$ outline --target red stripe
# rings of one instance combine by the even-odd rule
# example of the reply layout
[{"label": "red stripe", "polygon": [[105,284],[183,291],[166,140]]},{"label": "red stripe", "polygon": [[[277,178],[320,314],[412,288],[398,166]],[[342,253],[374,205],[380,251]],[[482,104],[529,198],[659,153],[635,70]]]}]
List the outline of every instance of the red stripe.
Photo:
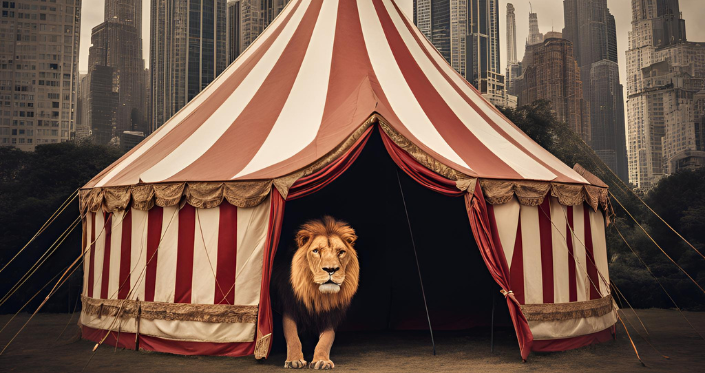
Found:
[{"label": "red stripe", "polygon": [[112,228],[112,213],[103,213],[105,222],[105,245],[103,259],[103,263],[101,283],[101,292],[100,299],[109,299],[108,288],[109,283],[110,261],[111,242]]},{"label": "red stripe", "polygon": [[567,206],[567,215],[566,240],[569,253],[568,263],[569,279],[569,301],[573,302],[577,301],[577,284],[575,254],[573,246],[574,217],[573,214],[573,206]]},{"label": "red stripe", "polygon": [[[139,334],[139,348],[143,350],[182,355],[198,355],[221,356],[237,357],[250,355],[254,354],[256,342],[239,342],[229,343],[207,342],[197,342],[166,339]],[[82,338],[88,340],[95,342],[102,342],[110,346],[116,346],[120,348],[132,349],[136,348],[136,337],[135,333],[122,332],[118,333],[114,331],[110,332],[103,330],[91,328],[84,325],[81,328],[82,334]]]},{"label": "red stripe", "polygon": [[522,179],[523,177],[505,163],[469,130],[455,114],[425,75],[410,52],[393,23],[381,0],[373,0],[378,16],[391,50],[400,70],[404,76],[407,83],[424,112],[448,145],[475,171],[480,174],[488,174],[513,179]]},{"label": "red stripe", "polygon": [[543,202],[539,207],[539,223],[541,247],[542,285],[543,283],[543,303],[554,303],[554,281],[553,260],[552,231],[550,209],[550,198],[546,196]]},{"label": "red stripe", "polygon": [[[276,122],[290,94],[307,51],[323,1],[315,0],[309,6],[291,39],[276,64],[243,111],[213,145],[195,161],[166,180],[189,180],[195,178],[201,180],[221,180],[224,175],[235,175],[247,166],[265,141]],[[311,118],[301,118],[302,122]],[[228,162],[221,161],[228,158]]]},{"label": "red stripe", "polygon": [[179,222],[177,250],[177,261],[175,287],[174,303],[191,303],[193,276],[194,250],[195,240],[195,215],[196,209],[187,203],[179,212]]},{"label": "red stripe", "polygon": [[148,211],[148,230],[146,259],[147,261],[145,279],[145,301],[152,302],[154,301],[157,271],[158,249],[161,239],[161,235],[163,220],[163,208],[161,207],[155,206]]},{"label": "red stripe", "polygon": [[[139,179],[139,175],[155,165],[171,153],[196,131],[218,108],[222,106],[225,102],[259,62],[263,56],[269,49],[297,9],[302,1],[289,5],[294,8],[278,25],[277,29],[255,50],[246,63],[242,64],[219,86],[218,90],[214,92],[197,107],[193,108],[193,112],[155,145],[144,153],[128,167],[121,171],[110,181],[111,185],[129,184],[136,183]],[[246,130],[238,132],[240,136],[253,128],[249,126]],[[230,146],[229,150],[238,149]],[[198,180],[205,180],[202,176]],[[228,157],[233,155],[229,152]]]},{"label": "red stripe", "polygon": [[121,252],[120,259],[118,299],[127,299],[130,289],[131,252],[132,230],[132,216],[131,209],[127,209],[125,214],[126,214],[122,222],[121,243]]},{"label": "red stripe", "polygon": [[584,212],[585,240],[587,259],[587,270],[590,281],[589,288],[590,286],[590,299],[597,299],[601,298],[599,287],[598,271],[595,265],[595,259],[593,249],[593,245],[591,229],[590,213],[588,204],[584,204],[583,208]]},{"label": "red stripe", "polygon": [[511,260],[510,277],[510,284],[515,297],[520,304],[525,304],[523,260],[523,244],[521,226],[521,220],[519,216],[517,216],[518,222],[513,256]]},{"label": "red stripe", "polygon": [[[546,163],[539,157],[532,152],[528,150],[504,130],[481,109],[455,82],[436,61],[430,53],[437,53],[435,50],[429,51],[425,44],[414,31],[413,27],[402,13],[397,4],[393,3],[395,8],[399,14],[410,33],[421,48],[424,53],[439,72],[454,89],[473,109],[486,122],[500,135],[531,158],[558,176],[556,181],[565,181],[574,182],[573,178],[569,178]],[[486,106],[497,113],[500,117],[504,118],[504,115],[500,112],[492,105],[487,103],[476,88],[467,82],[465,79],[461,77],[464,82],[480,97]],[[524,132],[512,125],[521,136],[525,136]],[[546,155],[554,157],[545,150]]]},{"label": "red stripe", "polygon": [[220,206],[220,211],[218,237],[218,248],[216,274],[216,284],[214,302],[216,304],[234,304],[235,289],[234,287],[236,275],[237,247],[237,207],[233,206],[225,201]]},{"label": "red stripe", "polygon": [[94,280],[95,244],[96,239],[95,236],[95,225],[96,213],[89,213],[89,216],[91,216],[91,232],[90,245],[89,256],[88,279],[88,285],[86,296],[92,298],[93,296]]}]

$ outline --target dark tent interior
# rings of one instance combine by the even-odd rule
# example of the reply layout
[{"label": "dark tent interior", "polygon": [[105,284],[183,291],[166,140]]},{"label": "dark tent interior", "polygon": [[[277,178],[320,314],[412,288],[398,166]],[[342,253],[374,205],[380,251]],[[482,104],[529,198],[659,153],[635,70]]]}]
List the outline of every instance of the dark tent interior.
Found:
[{"label": "dark tent interior", "polygon": [[[492,317],[493,300],[495,304],[494,326],[511,326],[506,303],[485,265],[473,237],[463,199],[459,197],[448,197],[432,191],[417,183],[397,167],[386,151],[377,128],[358,158],[341,176],[318,192],[286,203],[281,239],[275,259],[290,261],[295,249],[294,237],[298,227],[305,221],[327,215],[348,222],[356,231],[358,238],[356,244],[360,265],[360,286],[345,319],[338,331],[428,330],[428,324],[415,256],[401,192],[405,197],[433,331],[454,330],[481,330],[484,335],[489,329]],[[275,338],[281,348],[283,341],[281,316],[275,313]]]}]

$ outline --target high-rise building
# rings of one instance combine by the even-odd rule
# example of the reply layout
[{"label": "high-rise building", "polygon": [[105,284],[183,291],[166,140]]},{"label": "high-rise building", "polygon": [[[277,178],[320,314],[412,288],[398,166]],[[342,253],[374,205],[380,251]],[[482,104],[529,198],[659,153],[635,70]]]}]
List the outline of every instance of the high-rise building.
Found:
[{"label": "high-rise building", "polygon": [[625,139],[623,104],[616,105],[616,96],[622,97],[622,86],[619,82],[615,21],[607,6],[607,0],[564,0],[565,27],[562,36],[573,43],[575,58],[579,65],[583,90],[583,97],[590,102],[591,114],[591,132],[593,141],[589,143],[596,152],[622,180],[628,181],[628,174],[626,152],[626,140],[613,141],[617,139]]},{"label": "high-rise building", "polygon": [[687,42],[685,30],[685,22],[680,16],[678,0],[640,0],[632,2],[632,29],[629,35],[629,48],[626,53],[627,68],[628,165],[630,182],[642,189],[648,190],[656,184],[660,178],[684,166],[704,162],[702,142],[698,141],[699,123],[692,107],[697,107],[695,96],[702,88],[702,80],[705,75],[705,43]]},{"label": "high-rise building", "polygon": [[[516,79],[516,90],[518,98],[518,105],[525,105],[541,99],[550,101],[558,119],[564,122],[586,142],[590,141],[590,119],[589,104],[583,97],[582,84],[577,63],[573,55],[573,47],[571,42],[565,39],[553,37],[545,39],[542,43],[527,46],[522,63],[523,75]],[[555,33],[550,36],[559,36],[559,33]]]},{"label": "high-rise building", "polygon": [[537,13],[529,12],[529,35],[527,41],[527,45],[533,45],[541,43],[544,41],[544,36],[539,30]]},{"label": "high-rise building", "polygon": [[227,34],[228,50],[228,63],[232,63],[242,52],[241,43],[241,7],[244,0],[233,0],[228,2],[227,7],[228,16],[227,23],[228,30]]},{"label": "high-rise building", "polygon": [[499,15],[498,0],[415,0],[414,20],[417,26],[447,61],[488,99],[496,105],[513,106],[513,100],[507,98],[504,75],[501,74],[500,65],[499,22]]},{"label": "high-rise building", "polygon": [[[242,51],[248,47],[279,14],[290,0],[237,0],[229,3],[228,13],[228,17],[229,50],[236,47],[237,54],[230,53],[229,57],[230,61],[234,60]],[[235,33],[239,34],[236,36],[238,45],[233,45],[233,37]],[[237,26],[232,24],[237,22]],[[230,8],[235,7],[236,9]]]},{"label": "high-rise building", "polygon": [[75,114],[77,98],[81,0],[65,0],[60,3],[35,0],[0,1],[0,146],[12,146],[31,151],[36,145],[68,141],[75,130]]},{"label": "high-rise building", "polygon": [[152,0],[151,7],[150,54],[152,131],[160,126],[192,99],[224,70],[227,64],[226,25],[227,12],[225,0],[206,0],[198,1],[176,0]]},{"label": "high-rise building", "polygon": [[[141,35],[137,33],[137,28],[130,26],[131,20],[122,21],[117,16],[130,14],[127,12],[118,12],[117,15],[93,28],[91,38],[92,45],[89,50],[89,59],[88,68],[90,83],[90,88],[88,104],[90,113],[95,113],[92,105],[101,105],[100,116],[89,115],[88,124],[94,133],[100,133],[100,139],[93,137],[98,143],[106,143],[124,131],[146,131],[145,106],[144,61],[142,57],[141,42]],[[112,73],[109,91],[116,94],[117,101],[108,98],[108,93],[100,91],[105,88],[102,76],[100,84],[93,83],[94,74],[107,74],[107,70],[102,67],[108,67]],[[114,118],[108,120],[106,116],[108,101],[114,105],[113,114]],[[121,4],[126,4],[128,0],[122,0]],[[95,132],[98,127],[100,131]]]},{"label": "high-rise building", "polygon": [[508,95],[516,95],[514,83],[516,78],[521,75],[521,67],[517,57],[516,25],[515,7],[509,2],[507,5],[506,25],[507,45],[507,66],[505,75],[506,79],[506,90]]},{"label": "high-rise building", "polygon": [[506,26],[507,48],[507,60],[508,64],[518,63],[517,54],[516,31],[516,26],[515,9],[512,3],[507,3]]},{"label": "high-rise building", "polygon": [[88,120],[88,108],[89,86],[89,80],[87,74],[79,74],[79,82],[77,86],[77,101],[75,113],[75,138],[78,139],[89,137],[90,133],[90,126],[87,124]]},{"label": "high-rise building", "polygon": [[104,20],[110,22],[114,22],[134,27],[140,36],[140,40],[141,42],[142,26],[142,0],[105,0]]}]

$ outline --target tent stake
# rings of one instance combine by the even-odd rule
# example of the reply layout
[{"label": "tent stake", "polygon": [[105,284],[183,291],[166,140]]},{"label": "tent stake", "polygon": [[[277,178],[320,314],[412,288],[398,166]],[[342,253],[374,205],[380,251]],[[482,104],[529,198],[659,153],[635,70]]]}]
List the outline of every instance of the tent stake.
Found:
[{"label": "tent stake", "polygon": [[419,277],[422,293],[428,323],[430,332],[433,350],[433,355],[436,356],[436,351],[434,338],[426,298],[422,279],[418,257],[415,245],[415,242],[405,199],[402,186],[400,179],[399,172],[398,168],[396,168],[396,174],[403,202],[410,235],[412,241],[412,245],[415,257],[416,262],[417,270]]}]

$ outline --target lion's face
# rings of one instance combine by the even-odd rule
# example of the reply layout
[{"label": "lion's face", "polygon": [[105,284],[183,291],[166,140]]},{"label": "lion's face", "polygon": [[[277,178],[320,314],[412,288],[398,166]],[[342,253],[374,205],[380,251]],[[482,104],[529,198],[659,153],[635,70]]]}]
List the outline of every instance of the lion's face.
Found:
[{"label": "lion's face", "polygon": [[357,238],[353,229],[345,223],[336,221],[330,217],[326,217],[322,220],[311,221],[303,225],[297,235],[296,239],[298,248],[292,262],[291,281],[295,294],[309,306],[315,305],[317,309],[326,309],[349,303],[357,289],[359,274],[359,265],[354,245]]}]

